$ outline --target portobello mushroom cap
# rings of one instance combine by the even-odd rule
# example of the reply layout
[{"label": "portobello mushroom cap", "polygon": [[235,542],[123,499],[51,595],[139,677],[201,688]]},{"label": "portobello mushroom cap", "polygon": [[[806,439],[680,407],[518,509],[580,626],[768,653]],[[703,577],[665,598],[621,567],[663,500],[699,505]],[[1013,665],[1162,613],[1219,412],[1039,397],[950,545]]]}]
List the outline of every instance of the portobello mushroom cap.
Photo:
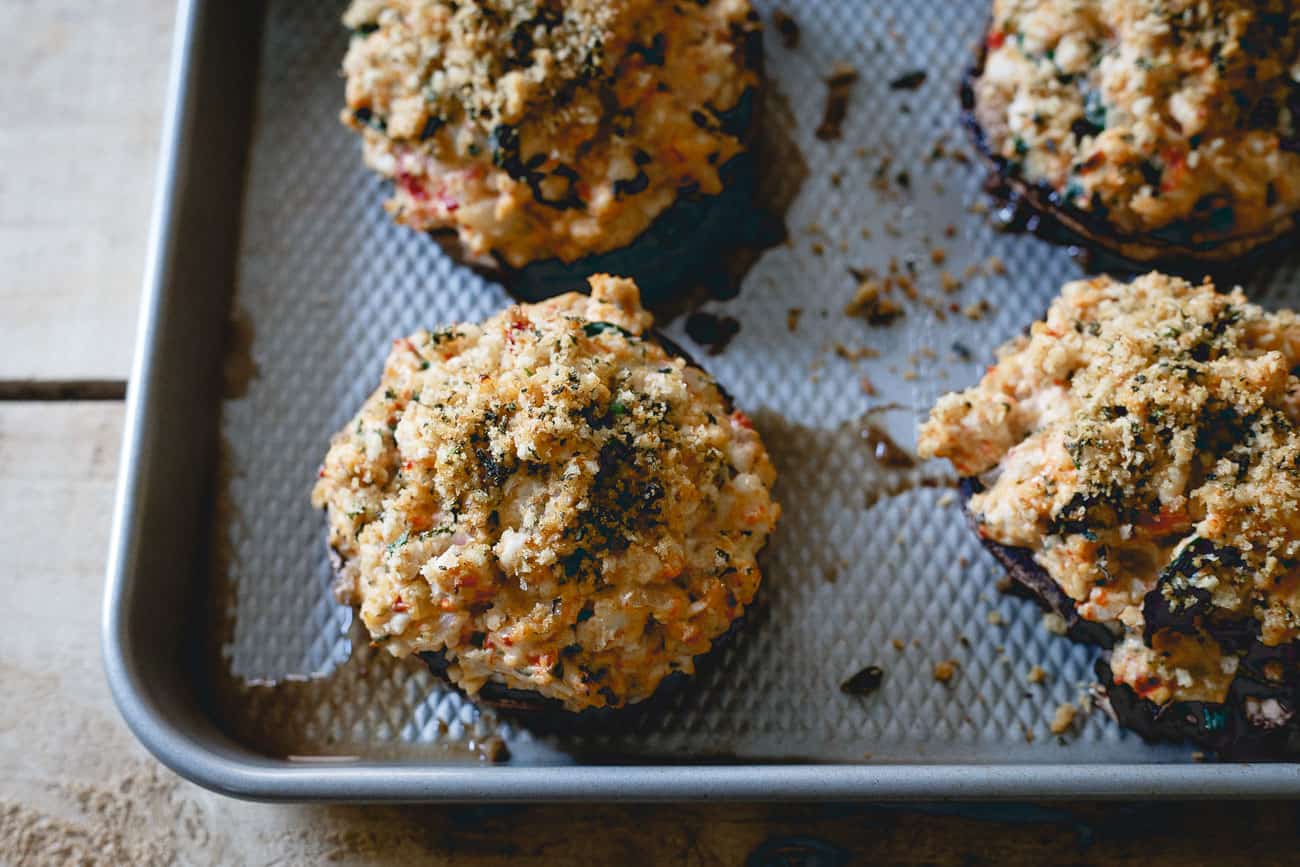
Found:
[{"label": "portobello mushroom cap", "polygon": [[[1105,649],[1096,670],[1118,721],[1151,739],[1190,740],[1230,759],[1300,757],[1300,639],[1296,639],[1293,595],[1298,448],[1286,395],[1294,394],[1295,363],[1271,336],[1294,335],[1298,319],[1289,311],[1269,312],[1246,301],[1239,289],[1227,294],[1156,274],[1126,284],[1104,277],[1070,283],[1026,340],[1007,346],[979,386],[941,399],[922,430],[917,452],[923,457],[947,457],[967,475],[959,484],[968,521],[983,544],[1007,570],[1016,590],[1062,618],[1069,638]],[[1177,437],[1182,429],[1188,462],[1200,461],[1204,473],[1188,472],[1185,492],[1205,509],[1195,517],[1179,508],[1144,502],[1141,494],[1166,466],[1161,449]],[[1212,353],[1169,343],[1200,326],[1222,341]],[[1216,395],[1220,403],[1177,404],[1180,384],[1197,396]],[[1216,363],[1223,391],[1207,377],[1176,378]],[[1272,374],[1254,381],[1227,371],[1254,365]],[[1101,575],[1070,569],[1096,553]],[[1098,511],[1078,495],[1084,489],[1100,491]],[[1057,489],[1057,467],[1075,488]],[[1003,396],[1012,394],[1027,413],[1017,414]],[[1117,540],[1138,546],[1105,553]],[[1185,363],[1176,370],[1162,362],[1171,355]],[[1120,453],[1122,469],[1105,459]],[[1124,596],[1108,600],[1111,584]],[[1085,621],[1079,610],[1104,621]],[[1037,523],[1050,507],[1051,521]]]},{"label": "portobello mushroom cap", "polygon": [[647,717],[663,712],[673,699],[698,682],[704,673],[714,669],[722,661],[727,649],[756,620],[751,614],[761,607],[761,586],[758,596],[723,634],[714,639],[709,650],[694,657],[695,674],[676,671],[661,681],[653,695],[641,701],[616,707],[593,707],[574,712],[566,709],[561,701],[530,691],[513,688],[496,681],[489,681],[474,695],[470,695],[447,675],[451,662],[445,651],[417,653],[421,660],[438,680],[476,704],[493,710],[505,717],[518,720],[537,732],[594,730],[607,731],[626,728]]},{"label": "portobello mushroom cap", "polygon": [[[595,725],[601,727],[628,724],[659,708],[689,682],[691,675],[679,669],[663,675],[657,683],[651,681],[646,684],[649,690],[638,695],[608,694],[606,705],[572,708],[559,698],[507,683],[493,674],[472,694],[448,672],[456,662],[456,652],[441,648],[435,651],[414,651],[436,677],[454,687],[475,702],[521,719],[534,728],[571,730],[575,726]],[[729,620],[722,631],[713,637],[706,650],[692,654],[692,667],[696,675],[712,666],[721,655],[725,646],[741,633],[747,621],[752,622],[755,610],[761,610],[761,599],[756,593],[746,604],[737,590],[736,610],[727,612]],[[358,574],[343,552],[331,542],[329,550],[330,561],[335,574],[334,594],[339,601],[357,607],[362,601],[358,594]],[[687,351],[666,336],[652,329],[640,333],[640,338],[661,348],[667,356],[679,359],[698,371],[700,367]],[[724,387],[712,380],[722,409],[729,415],[735,412],[734,400]],[[595,592],[584,589],[575,598],[570,592],[566,603],[595,598]],[[332,510],[336,507],[322,496],[316,503]],[[597,299],[603,301],[607,296],[597,294]]]},{"label": "portobello mushroom cap", "polygon": [[[1152,232],[1124,233],[1102,214],[1090,212],[1069,203],[1060,191],[1043,182],[1034,182],[1024,177],[1013,162],[995,152],[977,114],[975,83],[983,75],[989,48],[990,21],[975,53],[974,63],[967,68],[960,85],[961,120],[990,176],[985,190],[1018,211],[1028,211],[1018,218],[1039,237],[1060,245],[1080,247],[1102,257],[1099,270],[1155,270],[1201,277],[1205,269],[1230,263],[1245,266],[1260,265],[1289,252],[1300,233],[1300,211],[1287,214],[1262,230],[1246,233],[1216,232],[1207,221],[1180,220]],[[1300,141],[1284,140],[1283,150],[1300,151]],[[1296,84],[1292,101],[1300,110],[1300,83]]]},{"label": "portobello mushroom cap", "polygon": [[[1025,548],[1008,546],[995,541],[981,532],[978,523],[968,509],[964,509],[969,524],[983,545],[1005,569],[1011,582],[1011,589],[1015,594],[1035,601],[1043,610],[1058,615],[1066,625],[1066,636],[1078,642],[1109,648],[1114,644],[1116,636],[1106,625],[1082,618],[1076,609],[1073,601],[1050,575],[1034,560],[1032,552]],[[966,504],[972,495],[983,489],[977,479],[968,477],[960,480],[959,486],[962,503]]]}]

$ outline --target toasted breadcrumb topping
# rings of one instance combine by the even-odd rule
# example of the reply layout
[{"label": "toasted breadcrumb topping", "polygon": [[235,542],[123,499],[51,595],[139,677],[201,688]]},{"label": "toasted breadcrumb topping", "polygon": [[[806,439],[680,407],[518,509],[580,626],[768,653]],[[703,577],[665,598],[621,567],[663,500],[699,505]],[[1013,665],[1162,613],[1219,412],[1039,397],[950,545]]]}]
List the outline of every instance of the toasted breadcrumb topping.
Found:
[{"label": "toasted breadcrumb topping", "polygon": [[1124,631],[1111,663],[1117,679],[1158,704],[1175,699],[1222,700],[1243,650],[1240,640],[1219,639],[1244,632],[1271,648],[1300,638],[1300,382],[1292,371],[1300,364],[1300,322],[1292,311],[1269,312],[1247,301],[1239,289],[1226,293],[1152,272],[1126,285],[1106,277],[1067,284],[1044,320],[1005,346],[978,386],[940,399],[921,431],[918,451],[923,457],[948,457],[963,476],[978,478],[983,488],[968,501],[983,536],[1004,545],[1026,548],[1075,603],[1080,616]]},{"label": "toasted breadcrumb topping", "polygon": [[1285,230],[1300,207],[1300,1],[1279,0],[995,0],[983,73],[975,85],[975,111],[991,150],[1027,181],[1047,186],[1061,202],[1094,214],[1128,236],[1164,230],[1180,240],[1253,236],[1265,239]]},{"label": "toasted breadcrumb topping", "polygon": [[758,435],[707,374],[643,336],[651,323],[632,280],[594,276],[589,297],[573,293],[542,303],[512,307],[480,325],[464,324],[396,341],[378,388],[330,445],[312,501],[328,510],[330,544],[343,563],[344,585],[374,641],[396,655],[446,651],[451,679],[473,694],[490,680],[559,700],[572,711],[644,700],[671,672],[693,672],[693,659],[725,632],[753,597],[761,578],[755,559],[781,512],[770,496],[775,472]]},{"label": "toasted breadcrumb topping", "polygon": [[397,184],[387,208],[398,222],[423,231],[454,230],[470,258],[486,259],[494,253],[515,267],[553,256],[567,261],[627,245],[684,191],[713,195],[722,190],[721,167],[743,149],[739,138],[724,129],[726,115],[759,80],[745,53],[758,24],[747,0],[665,3],[637,0],[354,0],[343,19],[355,34],[342,68],[347,80],[344,123],[363,135],[366,163]]}]

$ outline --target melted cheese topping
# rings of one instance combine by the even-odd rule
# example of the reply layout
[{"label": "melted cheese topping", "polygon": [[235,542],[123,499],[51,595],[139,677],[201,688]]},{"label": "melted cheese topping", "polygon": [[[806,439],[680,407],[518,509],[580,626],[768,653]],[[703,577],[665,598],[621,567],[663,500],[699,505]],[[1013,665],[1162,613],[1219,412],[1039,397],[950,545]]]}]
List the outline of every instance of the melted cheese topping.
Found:
[{"label": "melted cheese topping", "polygon": [[995,0],[984,71],[975,86],[975,112],[993,152],[1008,161],[1015,174],[1053,190],[1061,202],[1094,214],[1125,235],[1168,231],[1174,240],[1260,235],[1260,242],[1284,230],[1300,207],[1300,1],[1281,0]]},{"label": "melted cheese topping", "polygon": [[[1271,313],[1247,302],[1240,289],[1225,294],[1153,272],[1126,285],[1104,277],[1069,284],[1029,335],[1009,342],[977,387],[941,398],[920,431],[919,454],[949,458],[962,475],[979,477],[985,488],[968,502],[984,537],[1005,545],[1025,548],[1069,596],[1084,619],[1115,624],[1127,633],[1115,655],[1116,678],[1156,701],[1183,699],[1222,700],[1236,663],[1234,652],[1211,637],[1245,623],[1267,647],[1300,639],[1300,381],[1292,372],[1300,362],[1300,319],[1290,311]],[[1190,620],[1198,627],[1185,635],[1170,626]]]},{"label": "melted cheese topping", "polygon": [[775,473],[763,445],[744,414],[733,412],[709,375],[641,336],[651,323],[631,280],[592,277],[590,297],[572,293],[541,304],[514,306],[481,325],[461,325],[396,341],[379,386],[352,421],[333,439],[312,502],[328,509],[330,544],[344,562],[343,575],[374,641],[398,656],[424,651],[447,651],[451,678],[472,694],[490,680],[557,699],[572,710],[640,701],[673,671],[693,672],[692,656],[705,652],[752,600],[761,578],[755,559],[781,512],[769,496]]},{"label": "melted cheese topping", "polygon": [[723,129],[724,117],[759,80],[745,58],[746,43],[758,25],[747,0],[670,3],[635,0],[354,0],[343,20],[355,33],[344,63],[347,105],[342,121],[363,135],[366,164],[397,183],[387,208],[398,222],[423,231],[455,230],[468,257],[485,260],[494,253],[516,268],[539,259],[558,257],[566,262],[627,245],[684,192],[714,195],[723,189],[719,169],[742,149],[742,142]]}]

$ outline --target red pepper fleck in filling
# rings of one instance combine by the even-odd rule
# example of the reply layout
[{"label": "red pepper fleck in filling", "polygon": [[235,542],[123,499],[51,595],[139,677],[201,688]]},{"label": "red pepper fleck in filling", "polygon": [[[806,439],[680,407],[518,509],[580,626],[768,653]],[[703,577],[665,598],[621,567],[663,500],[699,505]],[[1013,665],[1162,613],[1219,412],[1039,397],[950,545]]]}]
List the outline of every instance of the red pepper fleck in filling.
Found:
[{"label": "red pepper fleck in filling", "polygon": [[1170,192],[1179,186],[1186,171],[1186,154],[1172,149],[1167,149],[1161,154],[1166,167],[1162,177],[1160,188],[1162,192]]},{"label": "red pepper fleck in filling", "polygon": [[418,201],[425,201],[429,199],[429,193],[417,179],[407,173],[399,172],[396,177],[396,182],[398,186],[412,198]]}]

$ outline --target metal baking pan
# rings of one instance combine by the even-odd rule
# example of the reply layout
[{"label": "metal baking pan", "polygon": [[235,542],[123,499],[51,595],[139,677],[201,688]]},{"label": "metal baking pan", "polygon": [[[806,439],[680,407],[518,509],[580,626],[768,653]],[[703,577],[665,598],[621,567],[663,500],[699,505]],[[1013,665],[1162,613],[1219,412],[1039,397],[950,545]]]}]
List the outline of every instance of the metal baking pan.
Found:
[{"label": "metal baking pan", "polygon": [[[361,165],[356,141],[336,122],[342,87],[336,71],[348,37],[337,23],[341,2],[279,0],[263,3],[182,2],[136,360],[133,372],[104,613],[104,649],[111,688],[131,729],[166,765],[204,786],[239,797],[292,800],[810,799],[1298,796],[1300,765],[1196,763],[1190,747],[1148,745],[1094,711],[1062,739],[1048,734],[1054,709],[1088,689],[1091,652],[1045,632],[1032,605],[996,594],[996,568],[967,532],[943,468],[890,460],[883,435],[909,448],[918,418],[940,392],[972,382],[997,345],[1043,310],[1062,282],[1082,273],[1065,249],[993,231],[959,125],[956,88],[985,16],[985,3],[816,1],[788,5],[802,28],[796,48],[768,33],[763,172],[789,195],[789,241],[759,258],[735,298],[706,300],[704,310],[736,319],[741,330],[721,354],[697,354],[755,420],[776,459],[785,518],[766,551],[763,607],[708,673],[633,725],[610,731],[534,731],[478,710],[414,663],[390,660],[358,639],[350,612],[330,601],[322,521],[307,496],[328,439],[376,382],[388,342],[425,324],[482,318],[510,301],[502,289],[450,263],[429,239],[388,224],[379,205],[383,190]],[[892,258],[917,284],[900,320],[883,328],[841,315],[855,287],[849,269],[887,269]],[[857,69],[841,139],[816,139],[827,75],[838,60]],[[1295,303],[1300,281],[1295,258],[1252,275],[1248,288],[1271,304]],[[842,694],[839,683],[873,663],[886,672],[881,690],[866,698]],[[681,316],[663,318],[666,333],[695,351]],[[1029,685],[1024,675],[1034,663],[1052,672],[1048,684]],[[940,683],[933,666],[954,659],[956,675]],[[962,280],[955,292],[941,291],[943,270]],[[775,3],[755,3],[769,20]]]}]

